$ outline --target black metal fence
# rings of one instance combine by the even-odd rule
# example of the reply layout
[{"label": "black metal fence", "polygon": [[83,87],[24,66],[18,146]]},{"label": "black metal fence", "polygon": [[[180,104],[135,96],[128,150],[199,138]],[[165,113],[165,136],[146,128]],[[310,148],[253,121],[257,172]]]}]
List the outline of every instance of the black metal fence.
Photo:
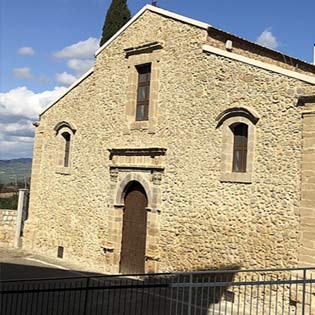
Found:
[{"label": "black metal fence", "polygon": [[294,315],[315,315],[315,268],[259,270],[224,270],[196,272],[130,275],[98,276],[49,279],[41,279],[6,281],[0,281],[0,315],[71,315],[121,315],[125,314],[134,315],[146,314],[151,315],[165,314],[176,315],[212,315],[216,314],[233,315]]}]

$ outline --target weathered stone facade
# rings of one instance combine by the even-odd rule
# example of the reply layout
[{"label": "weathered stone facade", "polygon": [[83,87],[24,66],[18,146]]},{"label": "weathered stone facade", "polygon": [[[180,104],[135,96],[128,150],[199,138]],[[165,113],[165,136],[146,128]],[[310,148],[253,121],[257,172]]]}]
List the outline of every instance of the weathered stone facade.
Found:
[{"label": "weathered stone facade", "polygon": [[[303,152],[306,117],[303,113],[305,106],[298,106],[299,95],[315,93],[315,81],[307,81],[202,50],[203,43],[220,48],[221,42],[206,29],[148,8],[97,55],[94,70],[55,104],[42,114],[36,132],[29,217],[25,227],[23,246],[36,252],[56,256],[58,246],[64,246],[64,259],[79,262],[85,267],[113,273],[119,272],[124,196],[124,190],[129,181],[136,180],[145,188],[148,199],[148,217],[145,271],[192,270],[228,266],[253,267],[292,267],[304,262],[315,265],[314,249],[315,236],[303,228],[303,214],[314,221],[314,210],[305,209],[300,198],[315,195],[313,184],[305,186],[302,159],[308,159]],[[218,119],[227,109],[231,109],[232,116],[246,122],[250,114],[258,119],[251,125],[250,152],[251,174],[242,179],[232,176],[226,165],[231,157],[231,139]],[[136,95],[135,64],[152,63],[152,78],[149,121],[134,122],[134,110]],[[66,169],[60,169],[60,132],[54,128],[64,121],[62,127],[71,135],[70,164]],[[293,72],[295,68],[263,56],[265,52],[257,47],[257,54],[249,53],[244,55],[289,70]],[[304,246],[306,250],[313,246],[310,258],[304,259],[303,252],[299,257],[300,241],[304,242],[305,237],[311,237]],[[313,80],[315,68],[308,66],[313,71],[303,70],[299,71]],[[305,142],[315,144],[315,135],[310,131]],[[314,171],[313,164],[307,164],[310,172]],[[242,48],[236,51],[242,55]]]},{"label": "weathered stone facade", "polygon": [[301,168],[302,170],[300,216],[301,219],[300,224],[300,248],[299,252],[300,256],[300,264],[304,266],[314,266],[315,261],[315,96],[302,99],[301,100],[302,105],[304,105],[303,112],[303,145],[302,164]]},{"label": "weathered stone facade", "polygon": [[0,247],[3,248],[12,248],[14,245],[15,232],[16,228],[16,224],[17,210],[4,209],[0,209]]}]

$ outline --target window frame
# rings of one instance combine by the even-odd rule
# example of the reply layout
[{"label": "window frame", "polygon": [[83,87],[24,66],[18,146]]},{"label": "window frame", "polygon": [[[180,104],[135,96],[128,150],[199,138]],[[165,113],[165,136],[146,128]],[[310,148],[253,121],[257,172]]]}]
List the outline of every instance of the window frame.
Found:
[{"label": "window frame", "polygon": [[[123,135],[128,135],[135,130],[147,131],[150,135],[156,133],[157,125],[158,98],[160,67],[161,49],[152,51],[151,53],[143,53],[128,55],[127,68],[128,77],[127,82],[127,93],[125,111],[125,123],[123,131]],[[138,75],[137,66],[145,65],[146,64],[151,64],[150,96],[150,103],[148,109],[148,120],[138,121],[136,119],[137,96],[138,90],[137,91],[138,83]]]},{"label": "window frame", "polygon": [[63,162],[63,167],[69,167],[70,163],[70,154],[71,138],[71,134],[69,132],[65,131],[61,134],[64,140],[65,141],[63,155],[64,153]]},{"label": "window frame", "polygon": [[[148,64],[138,65],[136,67],[138,74],[137,96],[136,111],[135,110],[136,114],[135,120],[138,121],[148,121],[149,119],[150,94],[151,78],[151,63],[146,63]],[[143,100],[140,100],[140,91],[143,87],[145,90],[145,95]],[[139,108],[142,107],[142,105],[144,109],[142,115],[139,115]],[[143,82],[141,79],[142,75],[145,75],[145,79]]]},{"label": "window frame", "polygon": [[71,124],[64,121],[57,124],[54,129],[56,133],[56,174],[71,175],[72,155],[72,151],[74,136],[76,132],[76,128]]},{"label": "window frame", "polygon": [[[247,163],[248,141],[248,125],[243,123],[236,123],[230,127],[233,133],[233,149],[232,168],[232,172],[245,173],[247,169]],[[239,166],[236,157],[237,156],[237,152],[240,152],[240,157],[239,161],[240,161]],[[237,129],[241,127],[243,127],[243,129],[239,130]]]},{"label": "window frame", "polygon": [[[258,114],[253,110],[246,107],[235,107],[224,110],[216,119],[217,123],[216,129],[221,129],[222,133],[221,162],[220,182],[252,183],[254,164],[254,155],[256,131],[256,125],[260,118]],[[247,141],[246,168],[244,172],[240,172],[234,171],[233,160],[234,162],[234,136],[233,127],[241,124],[247,125]]]}]

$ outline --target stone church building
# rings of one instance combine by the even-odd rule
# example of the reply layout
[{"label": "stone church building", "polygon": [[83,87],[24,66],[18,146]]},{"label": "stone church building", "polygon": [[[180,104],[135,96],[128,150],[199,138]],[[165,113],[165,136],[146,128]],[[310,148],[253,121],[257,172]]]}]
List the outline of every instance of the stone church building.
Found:
[{"label": "stone church building", "polygon": [[62,257],[65,261],[78,263],[85,268],[110,273],[135,273],[229,267],[256,268],[315,266],[315,66],[261,46],[203,23],[153,6],[147,5],[97,51],[95,65],[41,114],[36,126],[29,215],[24,232],[23,247],[36,253]]}]

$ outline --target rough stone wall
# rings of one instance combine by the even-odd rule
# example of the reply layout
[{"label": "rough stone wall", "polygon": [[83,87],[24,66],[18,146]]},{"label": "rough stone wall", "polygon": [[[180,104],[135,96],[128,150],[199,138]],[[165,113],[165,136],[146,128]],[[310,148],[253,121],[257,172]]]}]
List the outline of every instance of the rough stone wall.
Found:
[{"label": "rough stone wall", "polygon": [[9,248],[13,247],[15,234],[16,222],[17,211],[15,210],[4,209],[0,209],[0,247],[3,248]]},{"label": "rough stone wall", "polygon": [[[108,259],[108,254],[103,251],[104,244],[110,241],[113,229],[119,242],[119,222],[114,223],[115,211],[110,202],[116,192],[112,190],[110,181],[108,148],[132,148],[161,147],[167,149],[160,188],[161,201],[158,222],[158,267],[160,271],[188,269],[192,270],[225,266],[256,267],[291,267],[298,263],[300,181],[302,146],[301,108],[296,106],[298,94],[314,91],[314,87],[300,81],[225,58],[202,52],[201,46],[208,40],[206,31],[152,13],[146,12],[97,57],[94,73],[57,103],[42,116],[35,145],[35,158],[38,163],[35,178],[32,182],[29,218],[25,228],[25,240],[26,248],[43,253],[56,256],[57,246],[65,246],[65,260],[80,262],[86,267],[108,272],[117,271],[119,248],[113,248],[116,259]],[[125,110],[127,101],[128,73],[128,62],[123,49],[157,41],[164,43],[160,53],[156,132],[150,134],[147,129],[132,130],[126,134],[126,123]],[[215,119],[224,109],[246,105],[259,113],[260,119],[256,126],[255,150],[252,183],[246,184],[220,181],[222,131]],[[73,138],[71,149],[71,169],[68,175],[56,173],[58,142],[54,127],[59,121],[67,121],[74,124],[77,130]]]},{"label": "rough stone wall", "polygon": [[301,245],[299,250],[300,266],[315,266],[315,102],[312,104],[306,104],[303,113],[303,144],[302,167],[302,181],[301,204],[300,214],[301,216],[301,228],[300,241]]}]

